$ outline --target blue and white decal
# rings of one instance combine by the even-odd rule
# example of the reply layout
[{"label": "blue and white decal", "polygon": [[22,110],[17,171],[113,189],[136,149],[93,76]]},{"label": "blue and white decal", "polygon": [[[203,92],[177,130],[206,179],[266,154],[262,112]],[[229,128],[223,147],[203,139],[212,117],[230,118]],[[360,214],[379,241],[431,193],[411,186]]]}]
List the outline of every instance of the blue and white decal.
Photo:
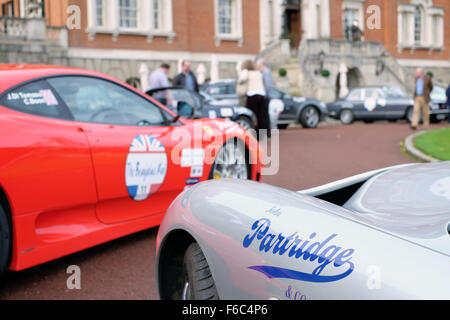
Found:
[{"label": "blue and white decal", "polygon": [[251,228],[252,232],[246,235],[242,243],[244,248],[248,248],[254,243],[260,252],[280,256],[286,256],[291,259],[300,261],[299,266],[306,270],[293,270],[276,266],[250,266],[249,269],[257,271],[263,274],[269,278],[280,278],[319,283],[338,281],[350,275],[354,269],[354,265],[351,260],[355,250],[353,249],[345,249],[332,243],[339,235],[333,234],[325,238],[321,238],[315,232],[306,237],[301,236],[296,232],[288,236],[281,233],[275,234],[269,232],[271,224],[270,220],[265,217],[254,222]]},{"label": "blue and white decal", "polygon": [[126,185],[129,194],[132,199],[138,201],[146,200],[150,196],[158,191],[165,179],[167,171],[168,163],[166,152],[164,146],[154,137],[147,135],[138,135],[133,141],[130,148],[126,163],[125,175]]}]

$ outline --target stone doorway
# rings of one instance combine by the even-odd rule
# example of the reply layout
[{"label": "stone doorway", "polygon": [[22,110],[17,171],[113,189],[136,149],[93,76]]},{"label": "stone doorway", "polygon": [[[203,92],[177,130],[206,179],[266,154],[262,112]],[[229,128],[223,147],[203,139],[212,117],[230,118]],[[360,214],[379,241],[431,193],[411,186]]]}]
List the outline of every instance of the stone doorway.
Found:
[{"label": "stone doorway", "polygon": [[358,67],[353,67],[349,68],[345,65],[341,65],[339,72],[336,78],[336,100],[342,99],[353,89],[359,87],[363,85],[363,77],[361,72]]},{"label": "stone doorway", "polygon": [[298,48],[302,38],[302,25],[301,16],[300,1],[296,0],[288,0],[285,4],[285,14],[284,12],[285,24],[284,28],[285,38],[290,40],[291,49],[295,50]]}]

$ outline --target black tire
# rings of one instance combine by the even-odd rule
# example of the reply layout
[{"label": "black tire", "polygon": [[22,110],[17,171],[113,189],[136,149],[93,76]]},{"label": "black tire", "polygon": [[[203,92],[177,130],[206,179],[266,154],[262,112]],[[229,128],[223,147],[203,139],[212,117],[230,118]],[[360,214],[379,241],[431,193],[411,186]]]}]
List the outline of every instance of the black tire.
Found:
[{"label": "black tire", "polygon": [[279,130],[284,130],[288,128],[289,124],[278,124],[277,126]]},{"label": "black tire", "polygon": [[0,276],[6,268],[8,263],[11,245],[11,241],[10,228],[9,224],[8,219],[2,207],[0,205]]},{"label": "black tire", "polygon": [[312,106],[306,106],[302,111],[300,117],[300,122],[304,128],[310,129],[317,128],[317,127],[320,122],[320,114],[316,107]]},{"label": "black tire", "polygon": [[375,123],[374,122],[374,120],[364,120],[364,123],[369,124]]},{"label": "black tire", "polygon": [[340,121],[345,125],[347,125],[352,124],[354,120],[354,116],[352,111],[348,109],[345,109],[340,112],[339,117]]},{"label": "black tire", "polygon": [[185,253],[183,266],[184,280],[184,284],[181,298],[184,300],[219,300],[218,293],[209,266],[203,253],[198,244],[194,241],[188,248]]}]

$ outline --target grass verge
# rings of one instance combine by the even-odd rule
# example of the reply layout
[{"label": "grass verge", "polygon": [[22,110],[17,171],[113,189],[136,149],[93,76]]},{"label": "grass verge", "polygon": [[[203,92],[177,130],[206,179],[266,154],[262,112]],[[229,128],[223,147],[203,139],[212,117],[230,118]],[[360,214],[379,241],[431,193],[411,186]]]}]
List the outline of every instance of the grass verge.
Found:
[{"label": "grass verge", "polygon": [[424,134],[420,135],[416,137],[414,143],[416,148],[420,150],[426,154],[434,158],[439,160],[446,161],[450,160],[450,127],[430,131]]}]

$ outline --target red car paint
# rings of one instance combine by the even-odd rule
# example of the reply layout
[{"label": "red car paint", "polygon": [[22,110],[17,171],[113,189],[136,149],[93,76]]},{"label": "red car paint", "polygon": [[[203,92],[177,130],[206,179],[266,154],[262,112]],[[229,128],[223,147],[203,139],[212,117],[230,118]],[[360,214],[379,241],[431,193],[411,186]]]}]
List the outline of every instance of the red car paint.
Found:
[{"label": "red car paint", "polygon": [[[225,121],[204,119],[201,124],[208,134],[201,135],[199,141],[188,140],[180,147],[180,141],[172,141],[171,137],[184,135],[188,131],[193,138],[196,122],[189,120],[179,120],[178,126],[131,126],[84,122],[43,117],[22,112],[0,105],[0,192],[7,201],[1,205],[10,217],[12,228],[12,250],[9,270],[21,270],[145,229],[158,226],[170,204],[185,187],[191,173],[190,168],[173,163],[171,155],[174,148],[191,148],[195,145],[214,155],[222,147],[226,137],[230,139],[230,134],[224,127],[231,127]],[[138,135],[146,135],[157,138],[165,148],[167,163],[165,178],[158,191],[143,201],[137,201],[132,199],[126,187],[125,169],[131,143]],[[61,67],[28,65],[0,65],[0,99],[25,83],[30,83],[36,80],[69,75],[102,79],[120,86],[149,101],[171,115],[176,116],[159,103],[132,87],[111,77],[91,71]],[[231,136],[245,142],[252,160],[251,173],[253,181],[259,179],[261,170],[261,152],[253,138],[243,130],[235,128]],[[201,181],[208,180],[212,164],[204,163]]]}]

